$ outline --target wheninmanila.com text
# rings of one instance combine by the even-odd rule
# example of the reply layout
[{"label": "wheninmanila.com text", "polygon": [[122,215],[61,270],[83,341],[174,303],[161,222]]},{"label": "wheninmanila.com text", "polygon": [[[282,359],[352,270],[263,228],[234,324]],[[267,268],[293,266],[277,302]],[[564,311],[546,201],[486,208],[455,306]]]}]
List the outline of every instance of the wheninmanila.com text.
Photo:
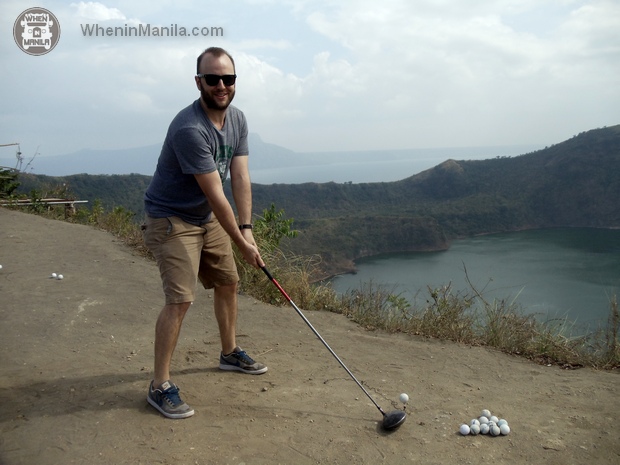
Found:
[{"label": "wheninmanila.com text", "polygon": [[208,36],[219,37],[224,37],[224,31],[222,27],[185,27],[174,24],[167,26],[153,26],[147,23],[134,26],[127,25],[121,26],[112,26],[104,27],[98,24],[80,24],[81,29],[83,36],[88,37],[204,37]]}]

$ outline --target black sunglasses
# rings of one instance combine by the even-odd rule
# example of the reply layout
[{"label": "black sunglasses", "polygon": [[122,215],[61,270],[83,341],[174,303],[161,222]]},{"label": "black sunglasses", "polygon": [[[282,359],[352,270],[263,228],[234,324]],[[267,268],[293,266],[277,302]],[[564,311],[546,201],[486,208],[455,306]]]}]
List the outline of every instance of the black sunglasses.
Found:
[{"label": "black sunglasses", "polygon": [[221,79],[225,86],[231,86],[235,84],[237,75],[235,74],[224,75],[206,74],[197,74],[196,76],[200,78],[204,78],[207,85],[214,86],[218,85]]}]

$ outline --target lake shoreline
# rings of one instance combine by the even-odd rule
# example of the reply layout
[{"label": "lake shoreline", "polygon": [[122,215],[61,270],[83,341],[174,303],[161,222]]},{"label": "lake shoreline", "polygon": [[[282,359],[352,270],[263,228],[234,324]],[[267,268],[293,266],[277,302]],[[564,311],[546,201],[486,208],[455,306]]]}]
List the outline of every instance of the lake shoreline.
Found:
[{"label": "lake shoreline", "polygon": [[441,253],[414,252],[382,254],[355,260],[354,267],[326,279],[337,293],[342,293],[368,282],[392,287],[409,300],[429,286],[435,288],[450,284],[455,292],[469,289],[467,279],[491,299],[512,300],[518,298],[518,302],[527,313],[536,313],[548,321],[565,318],[590,325],[604,324],[607,318],[611,296],[620,294],[620,237],[618,228],[544,228],[477,235],[452,241],[450,247]]},{"label": "lake shoreline", "polygon": [[620,227],[611,226],[605,227],[597,227],[570,226],[566,227],[550,227],[546,228],[534,227],[529,227],[519,228],[512,230],[494,231],[474,234],[474,235],[459,236],[448,240],[446,248],[417,248],[391,252],[357,256],[351,259],[334,260],[326,264],[325,269],[330,271],[326,273],[321,273],[319,277],[312,280],[312,282],[324,282],[343,275],[354,275],[358,273],[357,264],[359,260],[378,258],[395,254],[423,253],[427,252],[429,253],[449,250],[453,242],[457,241],[466,240],[471,238],[484,237],[500,234],[515,233],[531,231],[548,231],[570,229],[575,230],[579,229],[592,230],[620,230]]}]

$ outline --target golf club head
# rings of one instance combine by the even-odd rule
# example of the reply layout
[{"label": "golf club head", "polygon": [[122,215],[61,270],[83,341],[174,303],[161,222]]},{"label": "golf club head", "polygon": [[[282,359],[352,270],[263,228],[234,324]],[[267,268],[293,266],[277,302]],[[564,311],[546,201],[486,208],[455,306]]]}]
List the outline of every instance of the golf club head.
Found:
[{"label": "golf club head", "polygon": [[382,425],[383,430],[393,430],[399,427],[405,421],[407,416],[405,411],[399,410],[395,410],[388,413],[384,414]]}]

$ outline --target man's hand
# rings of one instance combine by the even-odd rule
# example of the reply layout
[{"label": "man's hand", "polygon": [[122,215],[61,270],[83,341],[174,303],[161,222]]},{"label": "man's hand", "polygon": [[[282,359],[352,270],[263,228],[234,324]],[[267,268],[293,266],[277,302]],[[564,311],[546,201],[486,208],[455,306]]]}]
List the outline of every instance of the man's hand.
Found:
[{"label": "man's hand", "polygon": [[256,268],[261,268],[265,265],[256,246],[253,236],[248,237],[248,233],[242,233],[245,239],[245,247],[238,246],[240,250],[243,255],[245,261],[251,265]]}]

